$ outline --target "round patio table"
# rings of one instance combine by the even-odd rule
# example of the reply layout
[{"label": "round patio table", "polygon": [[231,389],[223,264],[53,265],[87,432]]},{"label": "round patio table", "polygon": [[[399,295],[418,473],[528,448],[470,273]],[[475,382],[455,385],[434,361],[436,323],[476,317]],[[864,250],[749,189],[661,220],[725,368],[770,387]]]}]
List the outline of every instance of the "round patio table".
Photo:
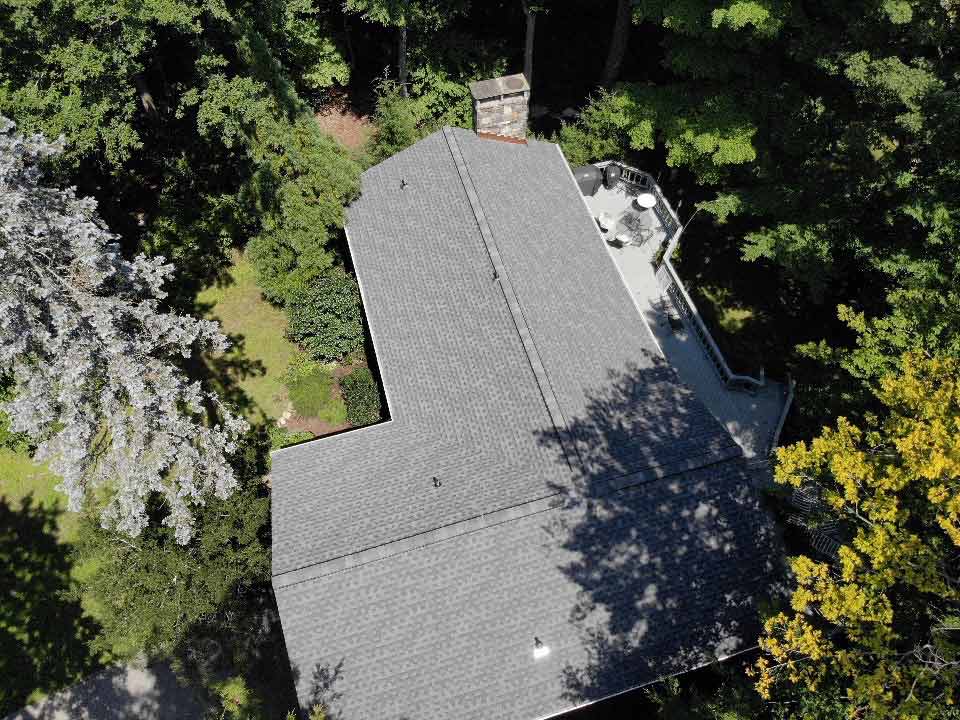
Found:
[{"label": "round patio table", "polygon": [[656,197],[651,193],[642,193],[637,196],[635,201],[638,207],[645,209],[652,209],[656,204]]}]

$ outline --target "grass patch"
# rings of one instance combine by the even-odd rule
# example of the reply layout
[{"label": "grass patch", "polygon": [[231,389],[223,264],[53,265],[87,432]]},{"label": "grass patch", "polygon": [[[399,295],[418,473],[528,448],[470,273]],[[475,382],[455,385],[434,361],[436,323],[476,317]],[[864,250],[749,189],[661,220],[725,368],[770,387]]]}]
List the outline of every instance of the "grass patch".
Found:
[{"label": "grass patch", "polygon": [[281,379],[297,349],[285,336],[287,323],[284,313],[263,300],[252,265],[242,253],[235,252],[226,282],[203,290],[197,297],[198,304],[205,309],[205,316],[219,321],[225,331],[234,340],[234,346],[226,355],[211,362],[214,377],[223,385],[232,385],[241,392],[248,402],[237,402],[236,393],[218,387],[228,399],[234,399],[250,420],[259,421],[278,418],[287,407],[287,391]]},{"label": "grass patch", "polygon": [[61,479],[49,470],[45,464],[36,464],[26,453],[13,451],[7,448],[0,448],[0,497],[12,506],[19,506],[24,498],[31,497],[33,505],[57,513],[57,531],[59,542],[70,543],[75,540],[79,518],[79,514],[66,511],[66,497],[54,489]]},{"label": "grass patch", "polygon": [[297,415],[307,418],[317,418],[332,425],[339,425],[345,422],[347,417],[346,407],[340,395],[334,392],[334,380],[332,367],[315,363],[298,358],[291,367],[287,375],[289,398]]},{"label": "grass patch", "polygon": [[76,581],[69,549],[78,532],[79,514],[65,511],[66,498],[54,488],[60,479],[44,465],[36,465],[26,453],[0,447],[0,567],[4,568],[4,591],[0,596],[0,673],[0,716],[4,716],[27,704],[40,701],[48,694],[76,682],[99,668],[101,660],[88,649],[97,627],[83,612],[79,603],[66,597]]}]

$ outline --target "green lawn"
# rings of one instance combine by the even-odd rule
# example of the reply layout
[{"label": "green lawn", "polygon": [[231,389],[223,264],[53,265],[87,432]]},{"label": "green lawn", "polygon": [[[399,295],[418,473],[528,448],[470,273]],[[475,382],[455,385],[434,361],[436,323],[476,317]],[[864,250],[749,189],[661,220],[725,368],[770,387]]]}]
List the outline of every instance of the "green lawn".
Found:
[{"label": "green lawn", "polygon": [[60,480],[44,466],[35,465],[25,453],[0,447],[0,567],[4,568],[6,586],[0,596],[0,697],[0,717],[39,700],[47,694],[78,681],[101,667],[98,657],[88,649],[97,627],[83,612],[80,604],[66,595],[74,586],[70,545],[76,538],[79,519],[77,514],[65,511],[65,497],[53,489]]},{"label": "green lawn", "polygon": [[65,511],[66,501],[65,496],[54,489],[60,479],[48,470],[45,465],[36,465],[28,455],[5,448],[0,448],[0,495],[10,506],[18,506],[25,497],[32,496],[32,504],[57,513],[58,539],[65,544],[73,541],[76,534],[77,514]]},{"label": "green lawn", "polygon": [[220,385],[229,386],[218,388],[228,399],[232,399],[242,406],[250,419],[256,421],[279,417],[287,407],[287,392],[281,380],[296,349],[295,345],[285,338],[286,319],[284,313],[263,300],[257,285],[253,267],[242,254],[237,252],[226,283],[206,289],[198,295],[198,305],[207,308],[206,317],[218,320],[227,334],[233,337],[235,347],[223,357],[211,360],[212,370]]}]

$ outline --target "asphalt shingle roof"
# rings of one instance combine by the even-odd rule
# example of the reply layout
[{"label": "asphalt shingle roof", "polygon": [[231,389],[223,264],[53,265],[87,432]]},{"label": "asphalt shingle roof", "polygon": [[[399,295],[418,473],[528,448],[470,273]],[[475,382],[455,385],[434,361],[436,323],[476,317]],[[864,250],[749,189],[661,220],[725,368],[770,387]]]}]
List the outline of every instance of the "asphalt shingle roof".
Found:
[{"label": "asphalt shingle roof", "polygon": [[[446,127],[363,174],[362,195],[348,210],[348,237],[389,407],[390,421],[273,453],[273,583],[300,700],[322,699],[345,719],[485,717],[538,718],[691,665],[717,648],[729,654],[751,610],[751,591],[768,559],[761,538],[767,531],[734,441],[663,360],[606,251],[558,148],[550,143],[507,144]],[[613,666],[595,662],[600,630],[622,651]],[[553,648],[548,660],[532,660],[533,634]]]}]

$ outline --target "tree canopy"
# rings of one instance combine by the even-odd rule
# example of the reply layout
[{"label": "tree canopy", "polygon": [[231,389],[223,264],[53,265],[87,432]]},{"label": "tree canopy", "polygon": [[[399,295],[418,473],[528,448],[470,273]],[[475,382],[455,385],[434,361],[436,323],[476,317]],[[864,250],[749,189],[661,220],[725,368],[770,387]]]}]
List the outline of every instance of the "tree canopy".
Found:
[{"label": "tree canopy", "polygon": [[[226,339],[214,323],[199,319],[198,290],[224,281],[224,268],[239,250],[252,260],[260,289],[299,348],[331,363],[364,347],[362,311],[341,226],[365,165],[387,159],[443,124],[471,126],[470,81],[534,66],[530,132],[557,140],[571,165],[616,158],[653,172],[685,222],[694,218],[676,264],[698,302],[712,291],[721,309],[751,317],[775,377],[791,372],[799,384],[784,436],[798,442],[778,454],[777,481],[815,497],[817,511],[805,521],[837,536],[835,557],[795,545],[793,605],[772,611],[755,669],[762,700],[728,677],[709,698],[675,687],[657,701],[662,715],[700,717],[949,717],[957,686],[958,411],[960,318],[960,4],[955,0],[570,0],[563,2],[436,0],[156,0],[142,4],[87,0],[0,0],[0,114],[17,122],[0,126],[0,446],[52,462],[74,507],[86,506],[77,553],[79,600],[101,623],[97,647],[121,657],[138,653],[204,655],[199,638],[247,637],[235,625],[255,604],[242,594],[262,585],[269,566],[265,445],[210,388],[223,385],[200,353],[224,347]],[[238,653],[211,686],[227,714],[268,713]],[[351,151],[324,131],[314,115],[340,102],[373,125],[371,142]],[[363,369],[345,377],[343,391],[354,423],[380,419],[376,373]],[[269,431],[277,446],[303,438],[274,426]]]},{"label": "tree canopy", "polygon": [[759,692],[769,699],[781,683],[801,685],[814,692],[827,683],[840,686],[853,716],[935,718],[960,699],[960,579],[956,574],[960,553],[960,360],[905,355],[902,373],[881,379],[879,395],[885,413],[862,426],[842,417],[810,442],[779,449],[776,482],[814,491],[822,502],[815,524],[840,523],[847,540],[838,547],[835,563],[801,555],[791,562],[796,581],[790,609],[768,618],[760,644],[765,654],[756,663]]},{"label": "tree canopy", "polygon": [[[958,123],[960,62],[951,39],[958,30],[957,6],[936,0],[797,3],[781,0],[717,3],[665,1],[635,2],[633,20],[640,28],[660,34],[663,73],[643,80],[627,80],[594,97],[575,124],[563,126],[558,137],[569,158],[576,163],[619,156],[663,160],[701,208],[715,218],[714,230],[699,226],[700,234],[737,236],[744,261],[763,264],[781,275],[784,294],[773,311],[784,317],[824,317],[828,331],[817,336],[797,321],[788,326],[803,333],[788,365],[818,368],[849,379],[798,403],[810,430],[828,418],[822,414],[826,392],[839,402],[827,406],[850,413],[871,405],[869,393],[881,376],[897,368],[902,352],[915,347],[956,354],[958,331],[956,287],[960,269],[956,240],[960,210]],[[850,380],[862,388],[851,393]],[[809,385],[823,385],[811,375]]]},{"label": "tree canopy", "polygon": [[14,397],[3,404],[13,431],[25,433],[36,443],[36,459],[46,460],[61,477],[71,510],[79,510],[94,490],[106,491],[108,500],[101,516],[104,524],[135,536],[147,526],[146,504],[152,493],[161,493],[169,512],[163,523],[174,528],[179,542],[186,542],[191,534],[192,508],[211,494],[225,499],[237,484],[226,460],[247,424],[196,381],[191,381],[177,364],[176,357],[188,358],[197,347],[226,348],[226,340],[215,323],[160,310],[164,281],[173,273],[162,257],[124,259],[115,238],[98,219],[94,200],[76,197],[73,191],[43,186],[38,162],[59,150],[39,137],[25,138],[15,132],[12,122],[0,116],[0,275],[0,370],[11,373],[15,382]]}]

